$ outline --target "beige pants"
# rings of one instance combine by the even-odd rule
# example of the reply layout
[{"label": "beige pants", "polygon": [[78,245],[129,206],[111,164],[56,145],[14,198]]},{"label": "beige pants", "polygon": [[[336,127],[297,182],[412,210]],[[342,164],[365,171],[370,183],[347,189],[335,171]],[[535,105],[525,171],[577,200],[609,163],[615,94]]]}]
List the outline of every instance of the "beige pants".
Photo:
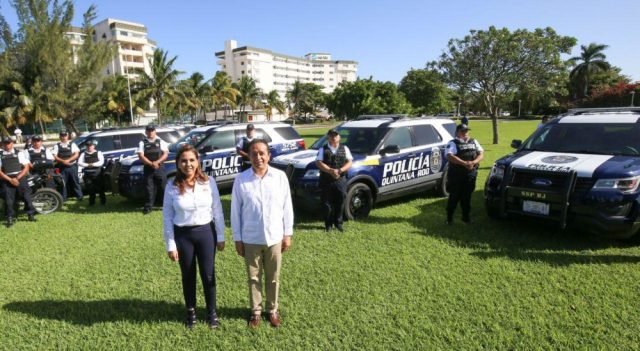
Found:
[{"label": "beige pants", "polygon": [[250,295],[250,303],[253,314],[260,314],[262,311],[262,283],[261,283],[263,271],[265,275],[265,287],[267,299],[266,307],[269,313],[277,312],[278,308],[279,277],[282,257],[280,243],[272,246],[248,244],[244,243],[244,257],[247,270]]}]

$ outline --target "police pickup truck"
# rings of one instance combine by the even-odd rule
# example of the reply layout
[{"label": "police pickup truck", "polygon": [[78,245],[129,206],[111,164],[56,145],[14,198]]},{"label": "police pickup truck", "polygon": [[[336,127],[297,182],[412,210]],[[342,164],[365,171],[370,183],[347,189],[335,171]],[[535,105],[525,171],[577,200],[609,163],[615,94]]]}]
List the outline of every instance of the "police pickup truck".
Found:
[{"label": "police pickup truck", "polygon": [[484,196],[487,213],[492,217],[505,217],[511,215],[519,215],[556,221],[563,228],[568,225],[578,226],[588,231],[614,238],[638,238],[640,202],[638,187],[640,180],[640,108],[596,108],[592,109],[574,109],[541,126],[525,141],[515,140],[511,143],[516,151],[495,161],[486,182]]},{"label": "police pickup truck", "polygon": [[[168,157],[164,164],[167,176],[172,177],[176,171],[175,157],[179,146],[186,143],[193,145],[200,153],[202,170],[208,175],[215,177],[217,184],[220,188],[227,188],[232,186],[234,178],[241,170],[242,158],[236,151],[237,142],[246,135],[246,123],[235,123],[224,122],[193,129],[175,143],[170,145]],[[269,145],[270,151],[273,157],[306,149],[304,141],[296,131],[288,124],[276,122],[254,123],[257,138],[266,140]],[[144,199],[145,193],[143,182],[143,164],[136,155],[122,159],[119,166],[118,186],[120,194],[126,197],[139,200]]]},{"label": "police pickup truck", "polygon": [[[341,138],[341,143],[349,148],[353,156],[353,164],[346,175],[348,184],[347,197],[345,204],[345,214],[347,218],[354,219],[367,217],[374,204],[381,201],[434,188],[446,196],[445,181],[446,159],[444,149],[455,133],[455,122],[448,118],[429,117],[411,118],[404,116],[373,115],[375,116],[362,116],[355,120],[346,122],[336,128]],[[293,195],[304,205],[320,205],[319,172],[315,162],[318,152],[327,142],[326,134],[309,148],[311,149],[273,158],[271,165],[284,171],[289,177]]]}]

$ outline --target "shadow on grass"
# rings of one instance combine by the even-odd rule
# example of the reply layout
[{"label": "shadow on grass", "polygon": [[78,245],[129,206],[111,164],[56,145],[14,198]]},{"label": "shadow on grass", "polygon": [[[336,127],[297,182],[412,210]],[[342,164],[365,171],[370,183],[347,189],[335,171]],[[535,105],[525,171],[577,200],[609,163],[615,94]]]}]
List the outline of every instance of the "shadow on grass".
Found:
[{"label": "shadow on grass", "polygon": [[537,262],[544,262],[556,266],[566,266],[574,264],[615,264],[640,263],[640,257],[627,255],[594,255],[582,254],[560,253],[533,252],[529,251],[493,251],[491,252],[481,251],[470,253],[472,255],[486,260],[496,258],[507,258],[513,260]]},{"label": "shadow on grass", "polygon": [[[471,216],[473,222],[469,225],[465,224],[460,220],[461,212],[459,206],[456,211],[453,225],[445,225],[447,198],[440,198],[419,207],[419,214],[413,217],[385,216],[372,215],[361,221],[376,224],[389,224],[404,221],[415,227],[420,234],[440,238],[457,246],[462,247],[481,249],[491,249],[497,252],[510,252],[510,256],[519,257],[525,254],[529,250],[579,251],[583,250],[604,249],[615,247],[630,247],[628,243],[597,237],[575,229],[561,230],[556,222],[525,218],[491,219],[486,214],[483,202],[483,190],[476,190],[473,195]],[[432,197],[434,194],[422,193],[396,200],[389,201],[375,206],[379,208],[396,205],[425,196]],[[545,257],[549,260],[560,259],[562,255],[540,255],[540,260]]]},{"label": "shadow on grass", "polygon": [[[135,323],[182,322],[185,315],[185,308],[182,304],[159,301],[149,301],[133,299],[116,299],[114,300],[84,301],[58,300],[24,301],[12,302],[4,305],[2,309],[13,312],[27,314],[40,319],[58,320],[77,325],[88,326],[99,323],[125,321]],[[248,308],[219,308],[217,312],[220,319],[246,319],[249,313]],[[202,320],[206,317],[204,308],[200,308],[198,312],[198,319]]]}]

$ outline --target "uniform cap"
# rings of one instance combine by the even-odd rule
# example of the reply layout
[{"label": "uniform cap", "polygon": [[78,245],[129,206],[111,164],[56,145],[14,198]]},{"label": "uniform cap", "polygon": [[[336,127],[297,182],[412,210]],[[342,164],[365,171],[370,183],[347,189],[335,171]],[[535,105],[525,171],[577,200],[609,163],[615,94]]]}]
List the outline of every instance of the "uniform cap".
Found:
[{"label": "uniform cap", "polygon": [[248,124],[246,128],[248,130],[254,130],[255,128],[256,127],[252,124]]},{"label": "uniform cap", "polygon": [[60,130],[59,136],[67,136],[69,135],[67,131],[63,130],[61,132]]},{"label": "uniform cap", "polygon": [[147,131],[154,131],[156,130],[156,126],[154,125],[147,125],[145,129]]},{"label": "uniform cap", "polygon": [[337,135],[340,133],[335,129],[334,128],[330,129],[327,133],[327,135]]},{"label": "uniform cap", "polygon": [[35,141],[42,141],[42,137],[38,135],[35,135],[31,137],[32,142]]},{"label": "uniform cap", "polygon": [[465,124],[461,124],[456,126],[456,132],[461,131],[467,131],[471,129]]},{"label": "uniform cap", "polygon": [[93,139],[89,139],[85,141],[85,145],[95,145],[95,141]]},{"label": "uniform cap", "polygon": [[2,139],[2,143],[5,144],[13,143],[13,139],[11,137],[7,136],[3,138]]}]

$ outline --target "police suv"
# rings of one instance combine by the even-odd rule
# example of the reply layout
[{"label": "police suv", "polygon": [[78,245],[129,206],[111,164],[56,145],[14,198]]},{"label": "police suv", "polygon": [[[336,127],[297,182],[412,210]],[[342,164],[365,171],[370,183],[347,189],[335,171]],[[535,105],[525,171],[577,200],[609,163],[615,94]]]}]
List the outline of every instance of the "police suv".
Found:
[{"label": "police suv", "polygon": [[615,238],[637,238],[640,227],[640,194],[637,187],[640,182],[640,108],[593,108],[589,109],[574,109],[541,126],[526,141],[514,140],[512,144],[516,151],[496,161],[486,181],[484,195],[487,212],[491,217],[505,217],[509,215],[520,215],[557,221],[563,229],[567,224],[579,226],[589,231]]},{"label": "police suv", "polygon": [[[445,147],[455,134],[455,122],[448,118],[432,117],[409,118],[405,116],[374,115],[362,116],[355,120],[346,122],[335,128],[340,134],[340,143],[347,146],[353,155],[353,164],[347,173],[348,190],[345,205],[345,214],[347,218],[352,219],[367,217],[374,204],[381,201],[434,188],[446,196],[446,161]],[[306,204],[320,204],[319,178],[320,172],[315,163],[318,151],[327,143],[326,135],[316,141],[308,150],[274,158],[270,165],[285,171],[289,177],[293,195]]]},{"label": "police suv", "polygon": [[[239,140],[246,136],[246,123],[233,123],[223,122],[223,123],[196,128],[191,131],[169,147],[169,155],[163,166],[168,177],[172,177],[176,171],[175,159],[178,147],[183,144],[187,143],[195,147],[200,153],[202,170],[208,175],[215,177],[218,187],[227,188],[232,186],[234,178],[241,171],[242,157],[236,152],[236,146]],[[268,122],[264,123],[254,123],[256,138],[265,140],[269,145],[270,152],[273,157],[305,149],[305,142],[296,131],[288,124],[276,122]],[[145,188],[143,184],[143,164],[136,155],[122,159],[120,163],[120,170],[118,178],[118,186],[120,194],[126,197],[134,199],[143,199],[145,195]]]}]

